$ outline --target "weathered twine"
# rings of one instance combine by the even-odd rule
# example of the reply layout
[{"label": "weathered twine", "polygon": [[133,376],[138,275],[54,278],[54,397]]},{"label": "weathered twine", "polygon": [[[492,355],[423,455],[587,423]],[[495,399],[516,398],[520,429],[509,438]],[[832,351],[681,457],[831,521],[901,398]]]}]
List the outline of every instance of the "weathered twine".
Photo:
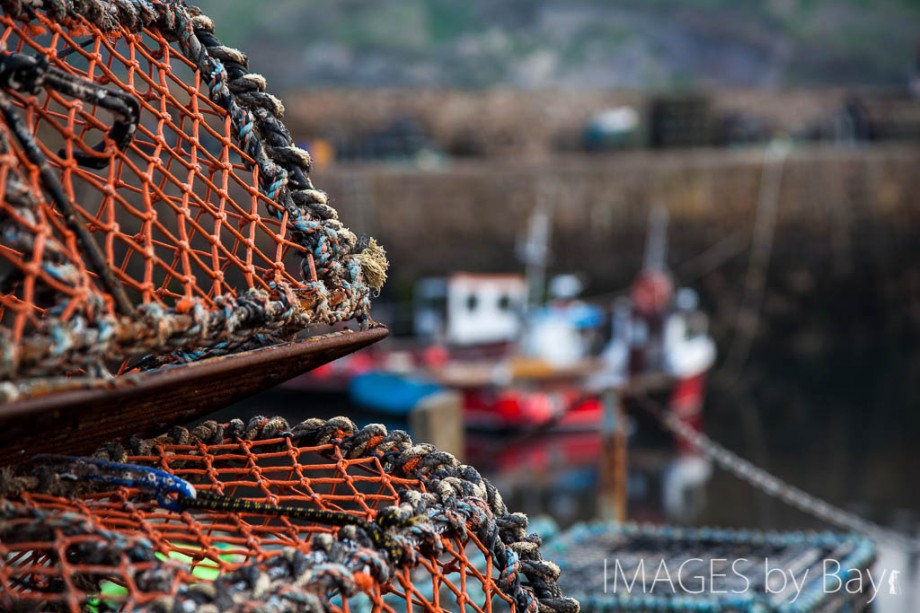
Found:
[{"label": "weathered twine", "polygon": [[[165,355],[171,361],[196,359],[245,347],[288,339],[308,326],[356,319],[362,325],[369,323],[369,299],[385,282],[387,265],[384,250],[372,239],[363,243],[340,222],[325,193],[316,189],[308,176],[312,162],[307,152],[295,146],[281,119],[284,110],[280,101],[266,91],[265,79],[249,72],[245,54],[222,45],[215,36],[211,20],[181,0],[0,0],[0,8],[10,17],[27,24],[35,22],[39,14],[66,27],[92,30],[99,36],[155,30],[177,45],[180,52],[198,68],[210,99],[228,113],[234,142],[255,162],[261,192],[281,207],[268,212],[287,225],[293,242],[303,247],[301,266],[304,282],[298,288],[276,280],[266,289],[252,288],[238,294],[212,297],[215,308],[208,308],[197,299],[185,300],[171,308],[149,303],[138,305],[132,316],[117,313],[109,307],[97,283],[78,279],[88,275],[85,265],[51,253],[44,256],[44,264],[60,270],[64,284],[82,284],[87,306],[71,310],[65,302],[53,306],[17,344],[10,341],[13,333],[0,325],[0,379],[53,375],[80,368],[96,373],[104,371],[103,363],[151,354],[160,359],[146,361],[147,365],[157,365]],[[44,221],[34,196],[24,195],[12,164],[17,159],[0,150],[11,173],[3,195],[16,213],[0,215],[5,244],[27,255]],[[5,86],[22,94],[22,83],[14,79]],[[47,79],[40,74],[28,85],[40,88]],[[7,128],[16,134],[17,124]]]},{"label": "weathered twine", "polygon": [[[239,610],[247,604],[271,604],[278,610],[327,611],[329,593],[347,597],[357,592],[364,574],[385,585],[403,565],[413,565],[415,551],[422,555],[443,553],[443,536],[475,537],[484,547],[498,576],[495,585],[513,601],[516,611],[577,613],[578,602],[564,596],[557,584],[560,568],[542,557],[540,536],[527,533],[527,516],[509,512],[498,491],[471,466],[461,464],[455,457],[426,444],[415,444],[405,432],[374,424],[359,428],[349,418],[309,419],[293,426],[281,417],[269,418],[258,416],[246,422],[236,419],[222,425],[210,420],[191,430],[177,426],[167,434],[154,439],[135,438],[103,445],[92,457],[111,462],[124,462],[130,457],[164,454],[164,446],[177,445],[200,451],[182,452],[190,455],[223,453],[212,446],[238,441],[280,441],[279,449],[285,448],[285,438],[294,448],[331,446],[323,454],[332,457],[336,452],[346,459],[375,458],[389,476],[418,479],[425,489],[396,488],[400,501],[395,513],[421,519],[399,525],[392,533],[411,555],[396,557],[376,545],[372,536],[359,526],[344,526],[335,535],[324,533],[312,536],[310,552],[305,554],[293,548],[261,565],[250,564],[224,574],[213,583],[181,583],[169,598],[159,598],[152,611],[189,610],[207,605],[214,610]],[[0,474],[0,495],[9,498],[1,507],[7,515],[27,513],[16,500],[25,492],[34,494],[42,490],[54,495],[85,496],[87,481],[67,481],[40,463],[31,468]],[[155,571],[145,571],[150,581],[164,581]],[[175,560],[163,572],[175,574]],[[0,534],[4,524],[0,512]]]}]

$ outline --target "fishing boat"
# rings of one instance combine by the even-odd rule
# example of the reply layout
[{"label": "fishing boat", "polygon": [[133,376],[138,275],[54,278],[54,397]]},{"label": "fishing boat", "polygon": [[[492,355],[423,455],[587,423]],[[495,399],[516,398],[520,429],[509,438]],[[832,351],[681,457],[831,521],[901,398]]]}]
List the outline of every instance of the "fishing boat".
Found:
[{"label": "fishing boat", "polygon": [[525,275],[456,273],[444,278],[423,279],[417,284],[413,306],[415,338],[408,340],[394,339],[359,358],[351,357],[331,364],[308,376],[312,381],[338,381],[347,388],[353,402],[366,409],[405,417],[424,397],[449,389],[461,395],[465,424],[472,429],[498,432],[547,429],[598,431],[603,417],[602,391],[616,388],[628,396],[629,389],[654,387],[659,393],[669,394],[672,408],[695,427],[700,427],[706,373],[715,361],[715,345],[707,331],[707,318],[699,308],[696,292],[689,288],[677,288],[665,265],[667,215],[659,208],[652,213],[644,265],[627,294],[608,307],[581,299],[582,283],[576,275],[559,275],[549,280],[546,303],[532,305],[533,277],[543,278],[543,272]]}]

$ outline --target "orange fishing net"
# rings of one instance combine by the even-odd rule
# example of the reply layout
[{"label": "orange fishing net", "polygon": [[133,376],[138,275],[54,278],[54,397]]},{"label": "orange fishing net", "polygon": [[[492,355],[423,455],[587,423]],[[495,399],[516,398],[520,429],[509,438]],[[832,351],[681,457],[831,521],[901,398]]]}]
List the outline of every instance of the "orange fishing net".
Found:
[{"label": "orange fishing net", "polygon": [[[385,280],[386,262],[381,248],[350,233],[308,177],[310,155],[295,146],[281,120],[282,106],[248,70],[246,56],[219,43],[210,20],[180,0],[0,0],[0,403],[13,386],[48,376],[119,374],[280,341],[316,324],[368,320],[369,297]],[[359,429],[347,419],[309,420],[292,427],[281,418],[208,422],[190,431],[178,426],[158,439],[133,438],[103,446],[95,457],[161,479],[182,479],[187,505],[171,509],[141,481],[93,480],[89,471],[105,466],[86,460],[37,458],[0,471],[0,610],[296,611],[577,611],[556,587],[557,567],[541,558],[539,537],[526,533],[527,517],[509,512],[494,487],[454,457],[377,425]],[[233,511],[189,502],[213,500],[206,491],[236,502]]]},{"label": "orange fishing net", "polygon": [[94,373],[193,359],[286,338],[312,324],[367,319],[369,294],[383,283],[386,263],[382,251],[372,240],[364,244],[339,222],[325,195],[309,180],[310,156],[295,146],[281,120],[282,103],[266,92],[264,78],[249,73],[245,55],[221,45],[208,18],[179,1],[140,0],[1,1],[0,70],[0,237],[0,379],[81,371]]},{"label": "orange fishing net", "polygon": [[509,513],[495,489],[472,468],[429,445],[414,445],[405,433],[374,425],[359,429],[348,419],[310,420],[291,427],[282,419],[256,418],[245,424],[237,419],[223,426],[209,421],[190,432],[180,427],[160,438],[103,446],[96,455],[110,460],[155,466],[181,477],[199,488],[272,505],[295,504],[370,518],[391,504],[423,520],[393,534],[411,555],[397,562],[375,547],[358,527],[337,528],[283,517],[270,518],[254,513],[167,511],[136,489],[75,482],[36,463],[2,475],[0,513],[0,607],[47,610],[196,610],[207,605],[216,610],[376,611],[576,611],[577,603],[563,597],[556,586],[558,567],[540,558],[538,536],[526,534],[527,517]]}]

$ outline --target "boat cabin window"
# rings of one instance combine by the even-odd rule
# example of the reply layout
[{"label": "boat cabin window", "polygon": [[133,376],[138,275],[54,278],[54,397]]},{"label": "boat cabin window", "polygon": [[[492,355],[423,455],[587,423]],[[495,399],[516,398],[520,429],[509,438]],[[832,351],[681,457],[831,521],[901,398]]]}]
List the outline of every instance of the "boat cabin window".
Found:
[{"label": "boat cabin window", "polygon": [[447,283],[446,341],[460,345],[506,342],[515,338],[519,332],[520,322],[516,308],[525,301],[526,285],[522,276],[510,275],[461,273],[452,276]]}]

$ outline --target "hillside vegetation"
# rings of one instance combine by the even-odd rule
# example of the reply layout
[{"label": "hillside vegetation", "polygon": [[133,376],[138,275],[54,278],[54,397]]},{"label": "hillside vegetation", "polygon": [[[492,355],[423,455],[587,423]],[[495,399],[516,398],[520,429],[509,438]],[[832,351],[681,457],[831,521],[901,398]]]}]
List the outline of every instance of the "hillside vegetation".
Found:
[{"label": "hillside vegetation", "polygon": [[480,88],[499,84],[527,88],[663,88],[696,85],[768,87],[847,85],[891,85],[904,83],[914,67],[920,35],[920,0],[289,0],[199,0],[200,7],[215,20],[219,37],[251,55],[253,67],[267,75],[277,90],[328,87],[422,86]]}]

